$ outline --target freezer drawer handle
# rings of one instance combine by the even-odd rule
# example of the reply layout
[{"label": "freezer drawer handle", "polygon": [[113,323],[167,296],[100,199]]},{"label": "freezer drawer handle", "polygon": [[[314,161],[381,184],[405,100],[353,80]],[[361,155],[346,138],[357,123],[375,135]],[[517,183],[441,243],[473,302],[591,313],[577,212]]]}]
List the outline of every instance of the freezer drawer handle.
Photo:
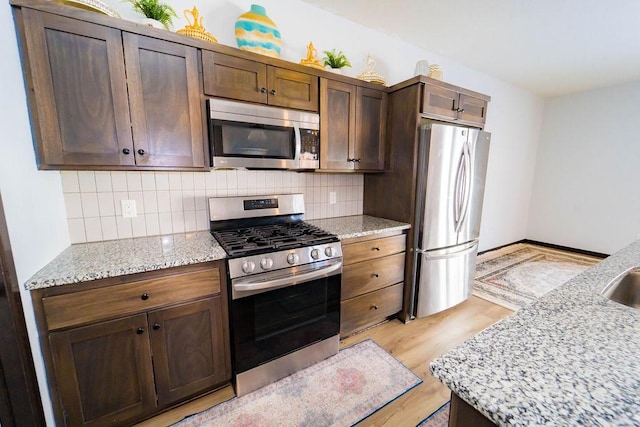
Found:
[{"label": "freezer drawer handle", "polygon": [[372,276],[378,278],[379,276],[379,274],[377,273],[373,273]]},{"label": "freezer drawer handle", "polygon": [[373,247],[372,250],[379,251],[381,250],[380,247]]},{"label": "freezer drawer handle", "polygon": [[416,252],[419,253],[424,254],[427,258],[431,260],[444,259],[458,256],[465,255],[474,251],[478,247],[474,242],[471,246],[460,251],[450,253],[442,255],[433,255],[429,253],[432,251],[427,251],[419,249],[416,249]]},{"label": "freezer drawer handle", "polygon": [[376,310],[378,310],[378,306],[375,304],[374,304],[369,308]]}]

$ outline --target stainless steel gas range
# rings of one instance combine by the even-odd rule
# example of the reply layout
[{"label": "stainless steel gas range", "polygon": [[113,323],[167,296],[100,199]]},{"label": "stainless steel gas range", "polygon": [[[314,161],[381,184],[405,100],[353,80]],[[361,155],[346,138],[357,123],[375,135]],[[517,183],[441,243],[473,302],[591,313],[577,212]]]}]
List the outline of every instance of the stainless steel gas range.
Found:
[{"label": "stainless steel gas range", "polygon": [[303,221],[304,201],[302,194],[213,198],[209,199],[211,233],[228,254],[228,274],[233,364],[236,394],[241,396],[293,373],[337,353],[339,345],[340,311],[340,287],[342,268],[342,253],[340,241],[336,236]]}]

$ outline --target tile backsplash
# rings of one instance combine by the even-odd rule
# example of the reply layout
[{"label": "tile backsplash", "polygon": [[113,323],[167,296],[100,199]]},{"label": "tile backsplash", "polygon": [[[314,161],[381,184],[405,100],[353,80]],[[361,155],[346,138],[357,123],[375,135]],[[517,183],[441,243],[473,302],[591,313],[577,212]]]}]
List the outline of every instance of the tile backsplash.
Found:
[{"label": "tile backsplash", "polygon": [[[208,172],[178,172],[62,171],[61,176],[71,243],[77,243],[205,230],[209,230],[208,204],[208,197],[303,193],[305,201],[305,219],[314,219],[363,214],[363,174],[353,174],[298,173],[286,171],[215,170]],[[123,218],[121,210],[121,200],[135,200],[137,218]],[[336,192],[336,204],[329,204],[329,192]]]}]

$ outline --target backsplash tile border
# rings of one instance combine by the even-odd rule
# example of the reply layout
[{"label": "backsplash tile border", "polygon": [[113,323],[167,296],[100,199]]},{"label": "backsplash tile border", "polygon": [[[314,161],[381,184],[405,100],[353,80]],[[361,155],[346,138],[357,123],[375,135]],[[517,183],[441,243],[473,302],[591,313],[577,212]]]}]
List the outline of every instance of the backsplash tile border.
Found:
[{"label": "backsplash tile border", "polygon": [[[363,174],[353,174],[300,173],[284,171],[213,170],[209,172],[102,171],[60,171],[71,243],[79,243],[195,231],[209,230],[207,198],[211,197],[303,193],[305,198],[305,219],[309,220],[340,216],[359,215],[363,210]],[[137,217],[132,219],[122,217],[121,200],[136,200]],[[329,204],[329,191],[336,191],[337,204]]]}]

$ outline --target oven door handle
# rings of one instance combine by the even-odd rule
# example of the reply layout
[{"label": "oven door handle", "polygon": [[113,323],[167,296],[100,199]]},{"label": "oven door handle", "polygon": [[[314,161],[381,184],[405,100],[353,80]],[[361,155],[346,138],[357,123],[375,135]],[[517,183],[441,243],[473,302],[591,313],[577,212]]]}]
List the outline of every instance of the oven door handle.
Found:
[{"label": "oven door handle", "polygon": [[237,292],[247,292],[278,288],[286,286],[289,286],[323,277],[327,277],[338,273],[342,267],[342,260],[326,267],[295,275],[286,275],[282,277],[260,281],[247,280],[237,281],[233,283],[233,289]]}]

